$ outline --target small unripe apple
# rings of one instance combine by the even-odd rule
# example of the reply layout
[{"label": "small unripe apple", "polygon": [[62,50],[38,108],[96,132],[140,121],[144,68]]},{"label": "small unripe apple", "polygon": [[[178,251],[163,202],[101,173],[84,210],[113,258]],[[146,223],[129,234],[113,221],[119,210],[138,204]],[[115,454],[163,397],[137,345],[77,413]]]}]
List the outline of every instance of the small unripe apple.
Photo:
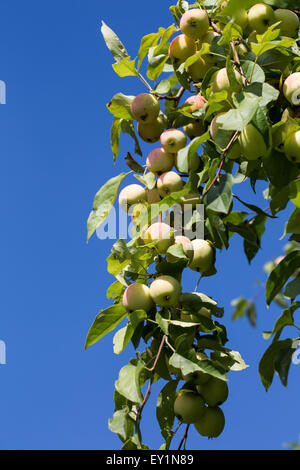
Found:
[{"label": "small unripe apple", "polygon": [[[188,172],[192,171],[196,171],[199,168],[200,164],[200,158],[197,153],[195,153],[189,158],[188,165]],[[179,171],[178,166],[178,154],[176,154],[174,163],[176,168],[178,172]]]},{"label": "small unripe apple", "polygon": [[148,286],[139,283],[135,283],[130,285],[125,291],[123,297],[123,302],[122,300],[123,305],[128,312],[132,312],[139,309],[144,310],[147,312],[151,309],[153,305],[153,301],[150,294],[150,290]]},{"label": "small unripe apple", "polygon": [[204,273],[208,271],[212,268],[214,260],[214,251],[210,243],[205,240],[201,239],[196,239],[192,241],[194,252],[193,258],[189,266],[190,268],[199,272]]},{"label": "small unripe apple", "polygon": [[193,81],[193,82],[198,83],[202,81],[206,74],[210,69],[210,68],[214,66],[216,62],[213,56],[209,55],[210,54],[206,54],[198,58],[197,61],[190,65],[188,69],[188,72],[191,77]]},{"label": "small unripe apple", "polygon": [[194,40],[190,38],[183,34],[181,34],[173,39],[169,47],[169,55],[174,65],[178,66],[187,60],[187,58],[195,54],[196,52],[196,44]]},{"label": "small unripe apple", "polygon": [[156,120],[159,114],[160,110],[160,106],[159,102],[156,97],[150,94],[146,93],[142,93],[135,97],[131,104],[131,111],[134,118],[138,121],[140,121],[146,124],[150,123]]},{"label": "small unripe apple", "polygon": [[200,38],[208,31],[209,27],[209,19],[207,14],[205,10],[201,10],[197,8],[198,9],[191,9],[185,12],[182,16],[180,22],[180,28],[181,32],[190,38],[196,40]]},{"label": "small unripe apple", "polygon": [[292,120],[294,116],[294,112],[290,108],[286,108],[282,116],[281,120],[283,124],[281,126],[275,127],[272,131],[272,143],[274,148],[279,151],[284,153],[284,144],[288,134],[298,130],[298,126],[295,121]]},{"label": "small unripe apple", "polygon": [[227,157],[232,160],[235,160],[241,157],[241,148],[240,144],[238,140],[236,140],[230,148],[228,152],[227,153]]},{"label": "small unripe apple", "polygon": [[156,175],[166,172],[172,169],[174,162],[174,155],[166,152],[163,148],[157,148],[152,151],[148,156],[146,161],[146,165],[148,170]]},{"label": "small unripe apple", "polygon": [[[213,89],[213,93],[224,91],[224,90],[228,92],[228,97],[231,97],[232,91],[232,87],[229,80],[226,68],[223,68],[216,72],[214,76],[212,88]],[[236,70],[234,72],[236,79],[240,86],[240,91],[242,88],[242,77],[240,73]]]},{"label": "small unripe apple", "polygon": [[157,181],[157,186],[160,196],[164,198],[174,192],[178,192],[182,189],[184,184],[182,179],[176,172],[170,171],[164,173],[160,175]]},{"label": "small unripe apple", "polygon": [[291,37],[293,38],[298,36],[299,23],[299,19],[297,15],[297,14],[290,10],[286,9],[278,9],[274,11],[276,22],[281,22],[279,26],[281,35],[284,36]]},{"label": "small unripe apple", "polygon": [[240,10],[237,14],[233,16],[233,21],[243,29],[243,30],[246,29],[246,28],[248,24],[248,15],[246,10],[244,9],[242,10]]},{"label": "small unripe apple", "polygon": [[185,102],[185,104],[189,104],[189,112],[194,112],[194,111],[202,109],[203,107],[207,102],[207,101],[200,93],[194,96],[190,96]]},{"label": "small unripe apple", "polygon": [[276,22],[275,14],[272,8],[268,5],[261,3],[255,5],[249,10],[248,15],[248,21],[251,28],[255,30],[260,34],[263,34],[270,26]]},{"label": "small unripe apple", "polygon": [[156,248],[159,254],[164,254],[167,250],[174,242],[174,236],[171,228],[169,225],[162,222],[157,222],[149,226],[143,235],[143,239],[145,243],[157,242],[156,244]]},{"label": "small unripe apple", "polygon": [[248,39],[248,43],[257,43],[257,33],[258,35],[257,31],[253,31],[249,34]]},{"label": "small unripe apple", "polygon": [[283,85],[283,91],[284,95],[289,102],[293,105],[298,106],[300,105],[300,72],[296,72],[292,74],[285,80],[285,81]]},{"label": "small unripe apple", "polygon": [[153,281],[150,287],[150,293],[152,298],[155,303],[161,307],[167,307],[174,306],[178,304],[181,293],[181,286],[179,282],[173,277],[168,275],[164,275],[159,277]]},{"label": "small unripe apple", "polygon": [[214,38],[219,36],[219,34],[214,31],[209,31],[203,35],[199,40],[201,44],[206,43],[211,44]]},{"label": "small unripe apple", "polygon": [[149,205],[158,203],[161,200],[158,189],[157,188],[153,188],[153,189],[147,191],[147,201]]},{"label": "small unripe apple", "polygon": [[119,204],[124,211],[128,212],[130,206],[147,200],[147,193],[145,188],[140,185],[136,184],[132,184],[127,186],[123,188],[119,195]]},{"label": "small unripe apple", "polygon": [[192,424],[195,423],[201,419],[204,413],[205,409],[205,405],[203,400],[200,395],[192,392],[181,392],[175,400],[174,405],[174,412],[176,417],[181,421],[188,424]]},{"label": "small unripe apple", "polygon": [[177,129],[169,129],[167,130],[161,134],[160,141],[161,145],[166,152],[172,153],[176,153],[181,149],[185,147],[187,143],[187,139],[184,133],[181,131]]},{"label": "small unripe apple", "polygon": [[184,126],[184,131],[191,140],[195,138],[195,137],[202,136],[206,131],[205,123],[204,122],[202,119],[197,119],[197,120]]},{"label": "small unripe apple", "polygon": [[253,124],[249,123],[243,130],[239,136],[238,140],[240,144],[242,155],[248,160],[257,160],[258,158],[267,156],[268,150],[262,135],[256,128]]},{"label": "small unripe apple", "polygon": [[286,156],[291,162],[295,163],[299,163],[300,161],[300,129],[296,131],[291,133],[290,133],[287,137],[285,141],[284,148],[284,152]]},{"label": "small unripe apple", "polygon": [[137,128],[139,136],[146,142],[150,143],[154,143],[158,141],[159,141],[161,135],[164,130],[165,127],[165,123],[163,119],[159,116],[154,122],[146,124],[139,121],[138,124]]},{"label": "small unripe apple", "polygon": [[202,396],[204,400],[210,407],[214,407],[220,405],[226,401],[228,397],[228,386],[226,382],[222,380],[215,377],[211,377],[211,379],[206,383],[201,385],[197,385],[197,389],[198,393]]},{"label": "small unripe apple", "polygon": [[212,408],[206,407],[202,417],[198,422],[194,424],[196,429],[200,435],[211,438],[215,438],[219,436],[222,432],[224,428],[225,424],[225,418],[222,410],[218,407]]}]

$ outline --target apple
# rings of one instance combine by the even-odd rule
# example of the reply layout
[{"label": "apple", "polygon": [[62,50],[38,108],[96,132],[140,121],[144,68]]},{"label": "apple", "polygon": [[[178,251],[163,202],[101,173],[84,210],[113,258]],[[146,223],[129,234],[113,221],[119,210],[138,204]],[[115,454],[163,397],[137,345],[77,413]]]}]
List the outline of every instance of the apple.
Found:
[{"label": "apple", "polygon": [[292,74],[285,80],[285,81],[283,85],[283,92],[285,97],[292,105],[299,106],[300,104],[300,72],[296,72]]},{"label": "apple", "polygon": [[157,186],[160,196],[164,198],[171,194],[171,193],[180,191],[183,187],[184,183],[182,179],[176,172],[170,171],[164,173],[160,175],[157,181]]},{"label": "apple", "polygon": [[241,155],[241,148],[240,144],[238,140],[236,140],[231,146],[228,152],[227,153],[227,158],[231,159],[232,160],[237,160]]},{"label": "apple", "polygon": [[166,152],[172,153],[176,153],[181,149],[185,147],[187,143],[187,139],[184,133],[181,131],[177,129],[169,129],[167,130],[161,134],[160,141],[161,145]]},{"label": "apple", "polygon": [[[188,167],[188,172],[193,172],[197,170],[199,168],[200,164],[200,158],[197,153],[195,153],[189,158]],[[178,154],[176,154],[175,157],[175,162],[174,160],[175,167],[177,170],[178,172]]]},{"label": "apple", "polygon": [[137,130],[140,137],[142,139],[150,144],[153,144],[159,140],[161,135],[164,130],[165,126],[165,123],[163,119],[159,116],[158,117],[155,121],[148,124],[145,124],[139,121],[138,123]]},{"label": "apple", "polygon": [[199,40],[201,44],[206,43],[208,43],[210,46],[214,38],[219,36],[219,34],[214,31],[209,31],[203,35]]},{"label": "apple", "polygon": [[272,139],[273,147],[279,151],[284,153],[284,143],[289,133],[291,133],[298,130],[298,126],[293,119],[295,115],[294,111],[289,108],[286,108],[282,115],[281,119],[282,125],[277,127],[273,128],[272,133]]},{"label": "apple", "polygon": [[195,8],[187,11],[182,15],[180,22],[180,29],[183,34],[192,39],[196,40],[200,38],[208,31],[209,27],[209,19],[207,14],[205,10],[197,9],[199,8]]},{"label": "apple", "polygon": [[206,74],[210,69],[210,68],[214,66],[216,62],[214,58],[215,57],[208,54],[206,54],[196,59],[198,60],[188,67],[188,72],[193,81],[193,82],[198,83],[202,81]]},{"label": "apple", "polygon": [[151,123],[156,120],[159,114],[160,110],[160,106],[159,102],[156,97],[150,94],[146,93],[142,93],[135,97],[131,104],[131,110],[133,117],[138,121],[142,121],[145,125]]},{"label": "apple", "polygon": [[147,193],[145,188],[140,185],[136,184],[132,184],[127,186],[120,192],[119,197],[119,204],[124,211],[128,212],[130,206],[147,200]]},{"label": "apple", "polygon": [[196,423],[194,425],[199,434],[203,436],[211,438],[215,438],[219,436],[222,432],[224,428],[225,424],[225,418],[222,410],[218,407],[213,408],[209,407],[206,407],[204,412],[200,420]]},{"label": "apple", "polygon": [[204,413],[205,409],[205,405],[203,400],[200,395],[192,392],[187,392],[181,391],[175,400],[174,405],[174,413],[177,418],[184,423],[191,424],[195,423],[201,419]]},{"label": "apple", "polygon": [[196,239],[192,241],[194,252],[193,258],[189,266],[190,268],[199,272],[204,273],[208,271],[213,267],[214,259],[214,251],[210,243],[205,240],[201,239]]},{"label": "apple", "polygon": [[207,102],[207,101],[200,93],[194,96],[190,96],[184,103],[190,105],[188,111],[192,113],[192,112],[202,109],[203,107]]},{"label": "apple", "polygon": [[258,34],[263,34],[270,26],[276,22],[276,18],[273,9],[268,5],[261,3],[255,5],[249,10],[248,15],[248,21],[251,28],[257,31]]},{"label": "apple", "polygon": [[298,130],[293,132],[288,135],[285,141],[284,146],[284,152],[286,156],[291,162],[295,163],[299,163],[300,161],[300,129]]},{"label": "apple", "polygon": [[253,124],[249,123],[243,130],[239,136],[238,140],[240,144],[242,155],[248,160],[256,160],[262,157],[262,158],[268,155],[268,150],[262,135],[256,128]]},{"label": "apple", "polygon": [[202,136],[206,131],[204,120],[200,119],[195,120],[195,121],[184,126],[184,131],[191,140],[195,138],[195,137]]},{"label": "apple", "polygon": [[228,397],[228,386],[226,382],[222,380],[215,377],[211,377],[211,378],[207,383],[199,385],[198,384],[196,388],[199,394],[201,395],[208,406],[213,407],[220,405],[226,401]]},{"label": "apple", "polygon": [[158,203],[161,200],[158,189],[157,188],[153,188],[153,189],[147,191],[147,201],[149,205]]},{"label": "apple", "polygon": [[[230,98],[233,90],[228,77],[227,70],[226,68],[221,69],[215,73],[213,80],[212,87],[213,93],[224,91],[224,90],[228,92],[228,97]],[[236,70],[234,70],[235,75],[236,79],[240,86],[239,85],[239,90],[235,90],[239,92],[242,88],[242,77],[240,73]]]},{"label": "apple", "polygon": [[233,16],[233,20],[235,24],[239,25],[243,30],[246,29],[246,28],[248,24],[248,15],[246,10],[244,9],[242,10],[240,10],[237,14]]},{"label": "apple", "polygon": [[166,172],[172,169],[174,162],[174,155],[165,151],[163,148],[157,148],[152,151],[148,156],[146,161],[146,165],[148,170],[156,175]]},{"label": "apple", "polygon": [[233,136],[233,132],[231,131],[221,129],[221,124],[217,123],[217,119],[221,116],[225,114],[226,113],[219,113],[219,114],[215,116],[211,122],[210,127],[210,135],[212,139],[216,144],[222,148],[225,148],[228,144]]},{"label": "apple", "polygon": [[150,294],[150,288],[144,284],[137,283],[129,285],[125,291],[123,297],[123,302],[122,300],[123,305],[128,312],[132,312],[140,309],[147,312],[151,309],[153,305],[153,301]]},{"label": "apple", "polygon": [[281,22],[279,26],[281,35],[294,38],[294,37],[298,37],[299,21],[297,14],[290,10],[286,9],[278,9],[274,11],[275,17],[276,22]]},{"label": "apple", "polygon": [[162,275],[153,281],[150,287],[150,293],[152,298],[155,303],[161,307],[169,307],[177,305],[179,301],[181,293],[181,286],[179,282],[174,277],[167,275]]},{"label": "apple", "polygon": [[174,242],[174,236],[171,228],[169,225],[162,222],[156,222],[149,226],[143,235],[143,239],[146,244],[149,243],[156,242],[156,248],[159,254],[164,254],[167,250]]},{"label": "apple", "polygon": [[255,43],[259,42],[257,40],[257,33],[258,35],[257,31],[253,31],[249,34],[248,39],[248,43]]},{"label": "apple", "polygon": [[168,54],[172,61],[175,66],[179,66],[180,64],[186,62],[187,58],[195,54],[197,49],[196,48],[196,44],[194,40],[190,38],[183,34],[181,34],[173,39],[170,44]]}]

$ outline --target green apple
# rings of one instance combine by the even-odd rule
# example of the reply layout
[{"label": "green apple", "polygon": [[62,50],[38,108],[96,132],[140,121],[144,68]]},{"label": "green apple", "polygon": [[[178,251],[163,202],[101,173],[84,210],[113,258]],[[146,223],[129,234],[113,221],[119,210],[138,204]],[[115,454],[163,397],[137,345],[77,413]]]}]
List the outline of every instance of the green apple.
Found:
[{"label": "green apple", "polygon": [[238,140],[236,140],[231,146],[228,152],[227,153],[227,157],[232,160],[236,160],[240,158],[241,154],[241,148],[240,144]]},{"label": "green apple", "polygon": [[262,158],[268,155],[268,150],[262,135],[256,128],[253,124],[249,123],[243,130],[239,136],[238,140],[241,148],[242,155],[248,160],[256,160],[262,157]]},{"label": "green apple", "polygon": [[[229,80],[226,68],[223,68],[218,71],[215,74],[213,79],[212,88],[213,93],[220,92],[225,90],[228,94],[229,99],[230,98],[232,94],[232,87]],[[234,91],[238,91],[242,89],[242,77],[240,73],[236,70],[234,72],[236,79],[239,84],[239,88]]]},{"label": "green apple", "polygon": [[119,195],[119,204],[124,211],[128,212],[130,206],[134,205],[147,200],[147,193],[145,188],[140,185],[136,184],[132,184],[127,186],[123,189],[122,190]]},{"label": "green apple", "polygon": [[177,173],[172,171],[168,171],[159,176],[157,180],[157,188],[161,197],[166,197],[174,192],[176,192],[180,191],[183,187],[184,183],[182,179]]},{"label": "green apple", "polygon": [[257,31],[253,31],[249,34],[248,38],[248,42],[249,44],[253,42],[253,43],[257,43],[257,33],[258,35]]},{"label": "green apple", "polygon": [[203,400],[200,395],[192,392],[187,392],[181,391],[175,400],[174,405],[174,413],[177,418],[184,423],[191,424],[198,422],[202,417],[204,413],[205,409],[205,405]]},{"label": "green apple", "polygon": [[154,122],[157,118],[159,114],[160,110],[160,106],[159,102],[156,97],[150,94],[146,93],[142,93],[135,97],[131,104],[131,111],[134,118],[138,121],[140,121],[146,124]]},{"label": "green apple", "polygon": [[[197,153],[195,153],[189,158],[188,165],[188,172],[193,172],[197,170],[199,168],[201,160]],[[178,172],[179,171],[178,166],[178,158],[179,158],[178,154],[176,154],[174,163],[176,168]]]},{"label": "green apple", "polygon": [[128,312],[132,312],[141,309],[147,312],[151,309],[153,305],[153,301],[151,296],[149,287],[143,284],[137,283],[129,285],[125,291],[123,297],[123,302],[122,300],[123,305]]},{"label": "green apple", "polygon": [[248,24],[248,15],[246,10],[244,9],[242,10],[240,10],[237,14],[233,16],[233,21],[243,29],[243,30],[246,29],[246,28]]},{"label": "green apple", "polygon": [[192,113],[194,111],[202,109],[203,107],[207,102],[207,101],[200,93],[194,96],[190,96],[184,103],[190,105],[188,111]]},{"label": "green apple", "polygon": [[172,153],[176,153],[180,150],[185,147],[187,143],[187,139],[186,136],[181,130],[177,129],[168,129],[161,134],[160,141],[161,145],[166,152]]},{"label": "green apple", "polygon": [[215,65],[216,61],[214,57],[208,54],[206,54],[196,59],[198,60],[188,67],[188,72],[193,81],[193,82],[198,83],[202,81],[208,71]]},{"label": "green apple", "polygon": [[285,80],[285,81],[283,85],[283,92],[285,97],[292,105],[299,106],[300,104],[300,72],[296,72],[292,74]]},{"label": "green apple", "polygon": [[291,162],[295,163],[299,163],[300,161],[300,129],[296,131],[289,134],[288,135],[285,141],[284,146],[284,152],[286,156]]},{"label": "green apple", "polygon": [[193,258],[189,266],[192,269],[202,273],[205,273],[210,270],[213,266],[214,260],[214,251],[210,243],[205,240],[201,239],[196,239],[192,241],[194,252]]},{"label": "green apple", "polygon": [[174,236],[171,228],[168,224],[161,222],[156,222],[151,225],[147,229],[143,235],[143,239],[146,244],[154,242],[157,242],[155,246],[159,254],[165,254],[167,250],[174,242]]},{"label": "green apple", "polygon": [[207,44],[211,45],[212,42],[214,38],[219,36],[219,34],[214,31],[209,31],[203,35],[199,40],[201,44],[207,43]]},{"label": "green apple", "polygon": [[174,306],[178,304],[181,293],[181,286],[179,282],[173,277],[168,275],[164,275],[155,279],[152,283],[150,287],[150,293],[152,298],[155,303],[161,307],[167,307]]},{"label": "green apple", "polygon": [[298,37],[299,23],[299,19],[297,15],[297,14],[290,10],[286,9],[278,9],[274,11],[276,22],[281,22],[279,26],[280,30],[282,36],[293,37],[291,38]]},{"label": "green apple", "polygon": [[172,61],[175,66],[179,66],[180,64],[186,62],[187,58],[195,54],[197,49],[196,48],[196,44],[194,40],[190,38],[183,34],[181,34],[173,39],[170,44],[168,54]]},{"label": "green apple", "polygon": [[209,19],[207,14],[205,10],[197,9],[199,8],[195,8],[187,11],[182,15],[180,22],[180,28],[181,32],[190,38],[196,40],[200,38],[208,31],[209,27]]},{"label": "green apple", "polygon": [[146,161],[146,165],[148,170],[156,175],[167,172],[167,171],[171,170],[174,164],[174,155],[165,151],[163,148],[157,148],[150,152],[148,156]]},{"label": "green apple", "polygon": [[262,34],[273,24],[276,22],[275,14],[272,8],[268,5],[261,3],[255,5],[249,10],[248,15],[248,21],[251,28],[257,31],[257,33]]},{"label": "green apple", "polygon": [[222,380],[215,377],[211,377],[211,379],[206,383],[201,385],[197,385],[197,392],[201,395],[208,406],[213,407],[220,405],[226,401],[228,397],[228,386],[226,382]]},{"label": "green apple", "polygon": [[204,120],[200,119],[195,120],[195,121],[184,126],[184,131],[191,140],[195,138],[195,137],[202,136],[206,131]]},{"label": "green apple", "polygon": [[161,116],[158,116],[158,117],[154,122],[150,123],[143,123],[139,120],[137,128],[139,136],[146,142],[151,143],[153,143],[159,141],[161,135],[164,130],[165,126],[165,123]]},{"label": "green apple", "polygon": [[219,436],[222,432],[224,428],[225,424],[225,418],[222,410],[218,407],[213,408],[209,407],[206,407],[204,412],[200,420],[196,423],[194,425],[199,434],[203,436],[211,438],[215,438]]},{"label": "green apple", "polygon": [[233,137],[233,133],[232,131],[224,130],[221,128],[221,124],[218,123],[217,120],[220,116],[224,115],[226,113],[219,113],[219,114],[215,116],[211,122],[210,127],[210,135],[212,139],[216,144],[222,148],[225,148]]}]

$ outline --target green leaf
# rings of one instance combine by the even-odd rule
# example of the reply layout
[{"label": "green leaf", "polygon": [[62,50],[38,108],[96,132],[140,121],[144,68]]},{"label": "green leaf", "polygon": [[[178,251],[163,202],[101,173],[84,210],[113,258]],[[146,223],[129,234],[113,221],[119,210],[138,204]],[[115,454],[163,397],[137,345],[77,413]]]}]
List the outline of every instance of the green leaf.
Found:
[{"label": "green leaf", "polygon": [[138,71],[143,61],[150,49],[150,48],[155,46],[165,30],[164,28],[159,28],[158,32],[156,33],[152,33],[147,35],[142,38],[138,54]]},{"label": "green leaf", "polygon": [[142,156],[142,151],[139,142],[135,133],[133,121],[132,120],[128,120],[122,119],[121,124],[121,129],[123,133],[127,133],[128,134],[131,136],[135,143],[135,150],[134,148],[135,153],[141,156]]},{"label": "green leaf", "polygon": [[237,95],[236,94],[235,104],[238,108],[233,109],[218,117],[216,122],[220,125],[220,129],[227,130],[242,131],[253,118],[259,106],[260,98],[250,93],[243,92]]},{"label": "green leaf", "polygon": [[115,164],[117,157],[119,153],[119,141],[121,130],[121,123],[120,125],[121,119],[119,118],[114,118],[113,123],[111,130],[111,147],[113,155],[114,163]]},{"label": "green leaf", "polygon": [[207,132],[200,137],[198,137],[194,138],[189,144],[189,145],[179,151],[177,155],[177,162],[179,172],[188,173],[189,165],[189,163],[191,159],[195,154],[201,145],[205,142],[210,138],[210,136],[209,132]]},{"label": "green leaf", "polygon": [[104,310],[101,310],[99,314],[96,317],[89,331],[86,339],[85,348],[86,349],[98,341],[107,334],[115,329],[118,324],[126,317],[126,312],[122,304],[116,304]]},{"label": "green leaf", "polygon": [[[262,83],[262,85],[265,81],[265,74],[262,68],[257,64],[251,61],[244,61],[242,64],[242,68],[247,79],[250,83],[250,79],[253,86],[253,84]],[[247,87],[247,92],[249,91],[249,87]]]},{"label": "green leaf", "polygon": [[130,417],[128,407],[115,411],[112,419],[109,419],[109,424],[108,426],[111,431],[117,434],[121,441],[124,442],[133,434],[134,426],[134,422]]},{"label": "green leaf", "polygon": [[300,277],[296,277],[296,278],[287,284],[284,292],[284,296],[289,298],[291,299],[295,299],[300,293]]},{"label": "green leaf", "polygon": [[117,62],[114,64],[112,66],[117,75],[121,77],[121,78],[129,76],[138,76],[138,73],[135,67],[135,60],[130,60],[130,57],[126,57],[121,60],[121,61]]},{"label": "green leaf", "polygon": [[101,32],[108,48],[111,52],[116,61],[120,61],[124,58],[129,56],[124,46],[118,37],[112,29],[110,28],[102,21],[102,23]]},{"label": "green leaf", "polygon": [[107,105],[108,110],[117,118],[131,120],[132,122],[133,118],[131,111],[131,104],[134,98],[134,96],[127,96],[121,93],[117,93]]},{"label": "green leaf", "polygon": [[117,392],[129,400],[134,403],[141,404],[143,400],[143,396],[141,392],[140,387],[139,377],[144,367],[142,362],[138,362],[136,365],[131,362],[120,370],[119,377],[115,384]]},{"label": "green leaf", "polygon": [[175,352],[171,357],[169,361],[170,365],[176,368],[180,368],[183,375],[187,375],[191,373],[199,371],[207,373],[213,376],[222,380],[227,381],[224,369],[221,367],[216,366],[209,360],[203,360],[199,361],[197,360],[195,350],[184,353],[179,354]]},{"label": "green leaf", "polygon": [[206,207],[213,211],[228,214],[231,206],[232,200],[232,193],[231,189],[232,185],[232,180],[231,175],[226,174],[222,174],[220,178],[220,182],[218,186],[214,187],[207,195],[205,198],[206,200]]},{"label": "green leaf", "polygon": [[300,266],[300,252],[293,252],[284,257],[284,258],[272,271],[267,281],[266,286],[266,295],[267,303],[269,306],[276,294],[279,293],[286,282],[294,273]]},{"label": "green leaf", "polygon": [[103,185],[96,195],[94,201],[93,205],[93,209],[89,216],[87,224],[87,228],[88,232],[87,241],[88,241],[97,228],[102,224],[108,215],[114,203],[118,193],[119,187],[124,178],[131,173],[122,173],[117,176],[112,178]]},{"label": "green leaf", "polygon": [[285,326],[290,326],[294,324],[294,317],[293,315],[296,310],[300,308],[300,303],[296,303],[296,304],[289,308],[283,311],[282,315],[280,316],[276,322],[272,332],[264,332],[263,335],[264,339],[268,339],[272,337],[272,336],[276,334],[276,335],[275,339],[278,340]]},{"label": "green leaf", "polygon": [[158,422],[160,426],[162,435],[166,441],[166,445],[165,450],[169,450],[170,444],[172,439],[174,435],[172,428],[174,424],[175,415],[174,414],[174,403],[176,396],[176,389],[178,384],[178,380],[174,380],[167,383],[160,392],[158,396],[156,410],[156,414]]},{"label": "green leaf", "polygon": [[281,351],[287,349],[285,348],[291,347],[293,343],[293,339],[285,339],[287,340],[273,342],[264,354],[259,364],[259,373],[263,384],[266,390],[267,391],[272,384],[275,370],[275,362],[277,354]]},{"label": "green leaf", "polygon": [[123,328],[118,331],[115,335],[113,340],[114,348],[114,353],[116,354],[120,354],[126,347],[130,341],[133,335],[134,331],[134,329],[130,323]]}]

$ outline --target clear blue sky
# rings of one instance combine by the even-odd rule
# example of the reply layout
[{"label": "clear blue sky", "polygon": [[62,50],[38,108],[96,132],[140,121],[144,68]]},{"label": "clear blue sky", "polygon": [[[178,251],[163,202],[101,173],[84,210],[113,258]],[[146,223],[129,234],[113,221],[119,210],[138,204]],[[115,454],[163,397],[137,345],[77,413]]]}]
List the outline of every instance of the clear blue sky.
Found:
[{"label": "clear blue sky", "polygon": [[[155,0],[147,4],[138,0],[107,2],[96,0],[27,0],[3,0],[1,4],[0,33],[1,55],[1,79],[7,83],[7,104],[0,106],[1,126],[0,152],[1,156],[0,193],[2,222],[1,239],[1,253],[0,338],[7,343],[7,365],[0,365],[0,449],[119,449],[119,440],[106,428],[113,409],[113,387],[120,367],[126,364],[133,352],[130,348],[122,356],[114,356],[112,349],[112,334],[85,352],[84,343],[87,331],[99,309],[108,306],[104,292],[113,280],[106,272],[106,258],[110,252],[111,241],[100,241],[95,237],[86,245],[86,221],[95,193],[106,180],[124,169],[123,157],[132,144],[125,137],[117,166],[113,168],[108,134],[113,119],[104,106],[117,91],[135,95],[145,90],[134,78],[119,79],[111,68],[112,59],[100,35],[101,18],[119,34],[132,56],[137,55],[140,37],[172,22],[168,9],[172,2]],[[230,319],[232,314],[231,299],[243,295],[250,297],[256,294],[256,278],[264,279],[262,264],[281,253],[285,241],[279,241],[284,222],[282,218],[268,223],[268,232],[263,241],[263,249],[250,267],[241,251],[242,240],[236,235],[229,252],[218,255],[216,277],[203,281],[201,290],[218,299],[225,308],[225,319],[232,348],[240,351],[250,368],[243,372],[231,374],[229,400],[223,407],[227,422],[223,435],[217,440],[208,441],[191,430],[189,448],[197,449],[281,449],[283,443],[297,438],[300,431],[299,390],[300,366],[292,366],[288,391],[276,380],[267,395],[258,378],[258,361],[268,343],[262,339],[261,331],[270,329],[279,313],[277,306],[266,309],[263,297],[258,302],[258,329],[251,329],[246,320],[232,324]],[[155,448],[161,445],[160,431],[154,423],[154,403],[158,389],[154,387],[152,399],[144,413],[144,441]],[[248,183],[235,188],[242,197],[267,207],[260,195],[262,186],[255,197]],[[185,290],[197,281],[191,272],[184,277]],[[144,145],[145,153],[153,147]]]}]

